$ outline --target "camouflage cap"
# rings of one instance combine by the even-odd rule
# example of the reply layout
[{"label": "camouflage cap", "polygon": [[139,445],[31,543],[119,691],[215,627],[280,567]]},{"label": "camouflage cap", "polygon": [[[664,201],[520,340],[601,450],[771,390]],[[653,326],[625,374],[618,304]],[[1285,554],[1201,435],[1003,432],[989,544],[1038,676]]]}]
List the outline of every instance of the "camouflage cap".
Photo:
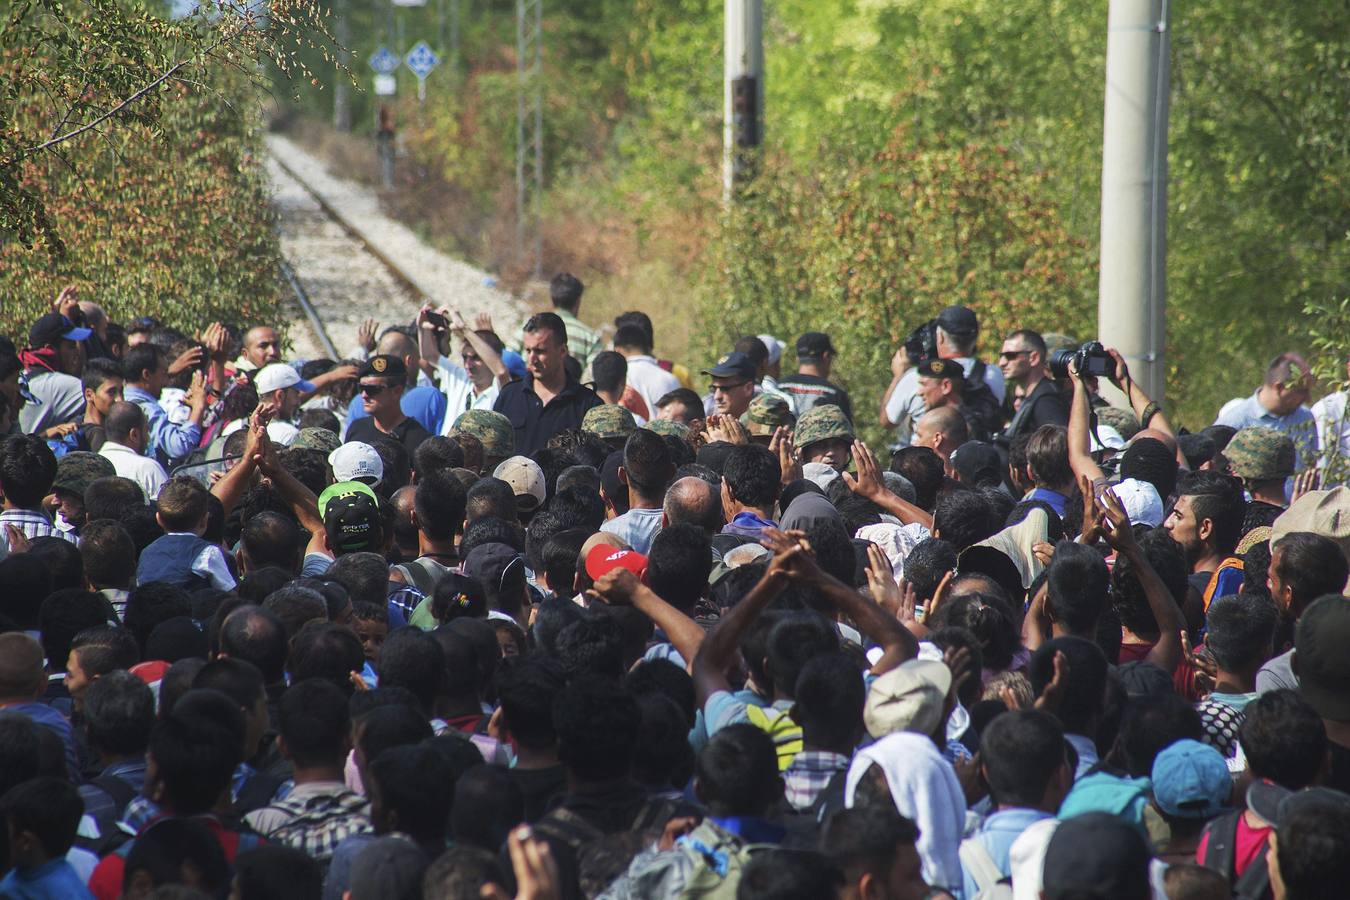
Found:
[{"label": "camouflage cap", "polygon": [[1234,473],[1245,480],[1257,481],[1287,478],[1293,474],[1296,454],[1293,442],[1287,435],[1275,429],[1261,426],[1248,426],[1237,431],[1224,451]]},{"label": "camouflage cap", "polygon": [[649,421],[642,427],[662,435],[673,435],[687,441],[692,433],[688,426],[672,420],[662,419],[654,419]]},{"label": "camouflage cap", "polygon": [[841,438],[851,441],[855,439],[852,424],[838,405],[818,403],[798,418],[793,436],[796,447],[800,450],[820,441]]},{"label": "camouflage cap", "polygon": [[504,415],[494,411],[478,409],[471,409],[461,414],[455,421],[450,434],[465,433],[477,438],[482,444],[486,456],[503,458],[511,456],[514,452],[514,429],[509,419]]},{"label": "camouflage cap", "polygon": [[1138,419],[1132,411],[1127,410],[1112,406],[1100,406],[1094,410],[1100,424],[1112,427],[1127,441],[1134,437],[1141,427]]},{"label": "camouflage cap", "polygon": [[342,443],[340,437],[334,432],[326,428],[312,427],[301,428],[290,447],[295,448],[319,451],[326,455],[337,449]]},{"label": "camouflage cap", "polygon": [[612,403],[590,408],[585,414],[581,424],[581,430],[593,434],[602,439],[625,438],[637,430],[637,424],[631,412],[624,407]]},{"label": "camouflage cap", "polygon": [[72,451],[59,458],[55,477],[51,486],[52,491],[61,490],[76,494],[83,495],[89,484],[100,478],[114,476],[118,473],[109,459],[99,454],[87,451]]},{"label": "camouflage cap", "polygon": [[740,422],[747,430],[750,435],[759,436],[772,435],[776,429],[781,426],[792,428],[796,422],[796,418],[783,397],[774,394],[762,393],[753,398],[747,410],[740,417]]}]

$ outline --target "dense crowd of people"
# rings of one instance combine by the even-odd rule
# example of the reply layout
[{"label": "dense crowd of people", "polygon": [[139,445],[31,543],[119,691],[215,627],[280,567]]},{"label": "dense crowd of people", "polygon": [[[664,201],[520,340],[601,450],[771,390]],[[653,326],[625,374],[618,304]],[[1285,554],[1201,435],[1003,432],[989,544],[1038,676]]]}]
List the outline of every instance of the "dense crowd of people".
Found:
[{"label": "dense crowd of people", "polygon": [[[1225,404],[1210,428],[1178,431],[1113,349],[1020,329],[1001,341],[997,362],[982,360],[977,310],[950,306],[897,349],[885,395],[864,402],[840,384],[847,367],[828,334],[745,336],[701,373],[660,357],[650,317],[634,310],[600,331],[580,319],[583,284],[566,273],[551,281],[552,308],[499,335],[489,318],[423,306],[408,325],[362,324],[348,359],[287,359],[276,327],[213,325],[192,336],[149,317],[118,323],[70,288],[25,333],[0,338],[0,896],[20,898],[634,898],[1182,900],[1342,898],[1350,879],[1350,501],[1340,465],[1350,442],[1344,393],[1320,398],[1303,357],[1281,354],[1254,393]],[[888,458],[857,439],[864,415],[895,431]]]}]

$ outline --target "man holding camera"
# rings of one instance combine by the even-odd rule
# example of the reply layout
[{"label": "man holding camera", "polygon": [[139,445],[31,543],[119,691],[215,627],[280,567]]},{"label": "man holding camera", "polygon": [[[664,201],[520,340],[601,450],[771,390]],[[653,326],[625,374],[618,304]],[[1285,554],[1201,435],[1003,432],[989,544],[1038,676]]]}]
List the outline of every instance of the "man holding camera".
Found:
[{"label": "man holding camera", "polygon": [[1047,347],[1041,335],[1035,331],[1024,329],[1013,332],[1005,340],[999,357],[999,367],[1006,383],[1012,385],[1013,389],[1004,404],[1004,413],[1011,418],[1003,436],[1010,442],[1022,433],[1029,434],[1044,424],[1067,426],[1069,417],[1068,404],[1047,372]]},{"label": "man holding camera", "polygon": [[944,309],[936,319],[918,329],[894,355],[891,363],[893,378],[881,401],[880,421],[884,428],[896,428],[897,444],[907,446],[911,443],[913,425],[925,410],[925,403],[919,392],[918,364],[927,357],[953,360],[960,364],[966,380],[973,384],[984,383],[998,403],[1002,403],[1005,393],[1004,378],[999,370],[978,360],[974,356],[978,335],[978,321],[973,311],[963,306],[951,306]]}]

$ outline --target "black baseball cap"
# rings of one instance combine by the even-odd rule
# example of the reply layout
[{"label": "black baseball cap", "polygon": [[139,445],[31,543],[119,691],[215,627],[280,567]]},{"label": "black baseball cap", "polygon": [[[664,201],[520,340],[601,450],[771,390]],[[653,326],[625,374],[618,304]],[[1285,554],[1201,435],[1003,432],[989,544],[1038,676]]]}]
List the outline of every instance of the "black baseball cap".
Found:
[{"label": "black baseball cap", "polygon": [[955,449],[951,455],[951,462],[954,469],[960,474],[962,482],[975,485],[984,480],[992,479],[996,485],[1001,480],[1004,463],[1002,456],[994,445],[979,441],[968,441]]},{"label": "black baseball cap", "polygon": [[929,358],[921,362],[918,367],[918,376],[943,379],[964,380],[964,370],[960,363],[952,359]]},{"label": "black baseball cap", "polygon": [[808,332],[801,335],[796,342],[796,354],[799,359],[819,359],[827,352],[834,353],[836,352],[829,335],[821,332]]},{"label": "black baseball cap", "polygon": [[378,551],[383,541],[382,521],[376,496],[368,486],[357,482],[344,482],[329,486],[320,496],[318,504],[330,549],[337,553],[346,553],[362,551]]},{"label": "black baseball cap", "polygon": [[91,329],[78,326],[60,313],[52,312],[39,317],[30,329],[28,342],[30,347],[35,348],[54,346],[61,340],[85,341],[92,333]]},{"label": "black baseball cap", "polygon": [[745,353],[734,351],[720,358],[715,365],[701,371],[705,374],[718,378],[738,377],[748,380],[754,380],[758,368]]},{"label": "black baseball cap", "polygon": [[956,305],[944,308],[937,318],[937,324],[950,334],[959,337],[973,337],[978,334],[978,321],[974,312],[967,307]]},{"label": "black baseball cap", "polygon": [[1258,818],[1271,827],[1277,828],[1293,814],[1302,810],[1323,807],[1337,807],[1350,810],[1350,796],[1340,791],[1324,787],[1309,787],[1296,791],[1291,790],[1268,780],[1261,779],[1253,782],[1248,790],[1247,801],[1248,809]]},{"label": "black baseball cap", "polygon": [[407,378],[407,368],[403,360],[395,355],[379,354],[370,357],[362,367],[359,373],[359,377],[386,377]]},{"label": "black baseball cap", "polygon": [[1110,897],[1114,900],[1149,900],[1152,895],[1149,878],[1151,852],[1140,830],[1117,816],[1103,812],[1090,812],[1067,819],[1057,827],[1046,849],[1043,872],[1043,900],[1058,900],[1083,895]]},{"label": "black baseball cap", "polygon": [[1322,718],[1334,721],[1350,721],[1350,653],[1345,652],[1350,643],[1350,602],[1341,596],[1327,596],[1313,602],[1299,619],[1296,630],[1294,662],[1302,695]]}]

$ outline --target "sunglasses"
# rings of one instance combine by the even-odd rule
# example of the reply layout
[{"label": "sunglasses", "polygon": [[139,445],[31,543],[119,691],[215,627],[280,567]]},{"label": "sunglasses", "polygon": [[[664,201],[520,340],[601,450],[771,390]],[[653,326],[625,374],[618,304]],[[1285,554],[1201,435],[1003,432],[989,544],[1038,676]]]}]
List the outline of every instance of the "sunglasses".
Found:
[{"label": "sunglasses", "polygon": [[743,381],[732,384],[714,384],[711,389],[713,393],[727,393],[751,383],[748,381]]},{"label": "sunglasses", "polygon": [[1026,350],[1020,350],[1018,351],[1004,351],[1000,353],[1000,359],[1005,360],[1011,360],[1030,353],[1032,351]]},{"label": "sunglasses", "polygon": [[363,384],[360,385],[360,390],[362,394],[368,397],[374,397],[378,396],[385,391],[388,386],[380,384]]}]

